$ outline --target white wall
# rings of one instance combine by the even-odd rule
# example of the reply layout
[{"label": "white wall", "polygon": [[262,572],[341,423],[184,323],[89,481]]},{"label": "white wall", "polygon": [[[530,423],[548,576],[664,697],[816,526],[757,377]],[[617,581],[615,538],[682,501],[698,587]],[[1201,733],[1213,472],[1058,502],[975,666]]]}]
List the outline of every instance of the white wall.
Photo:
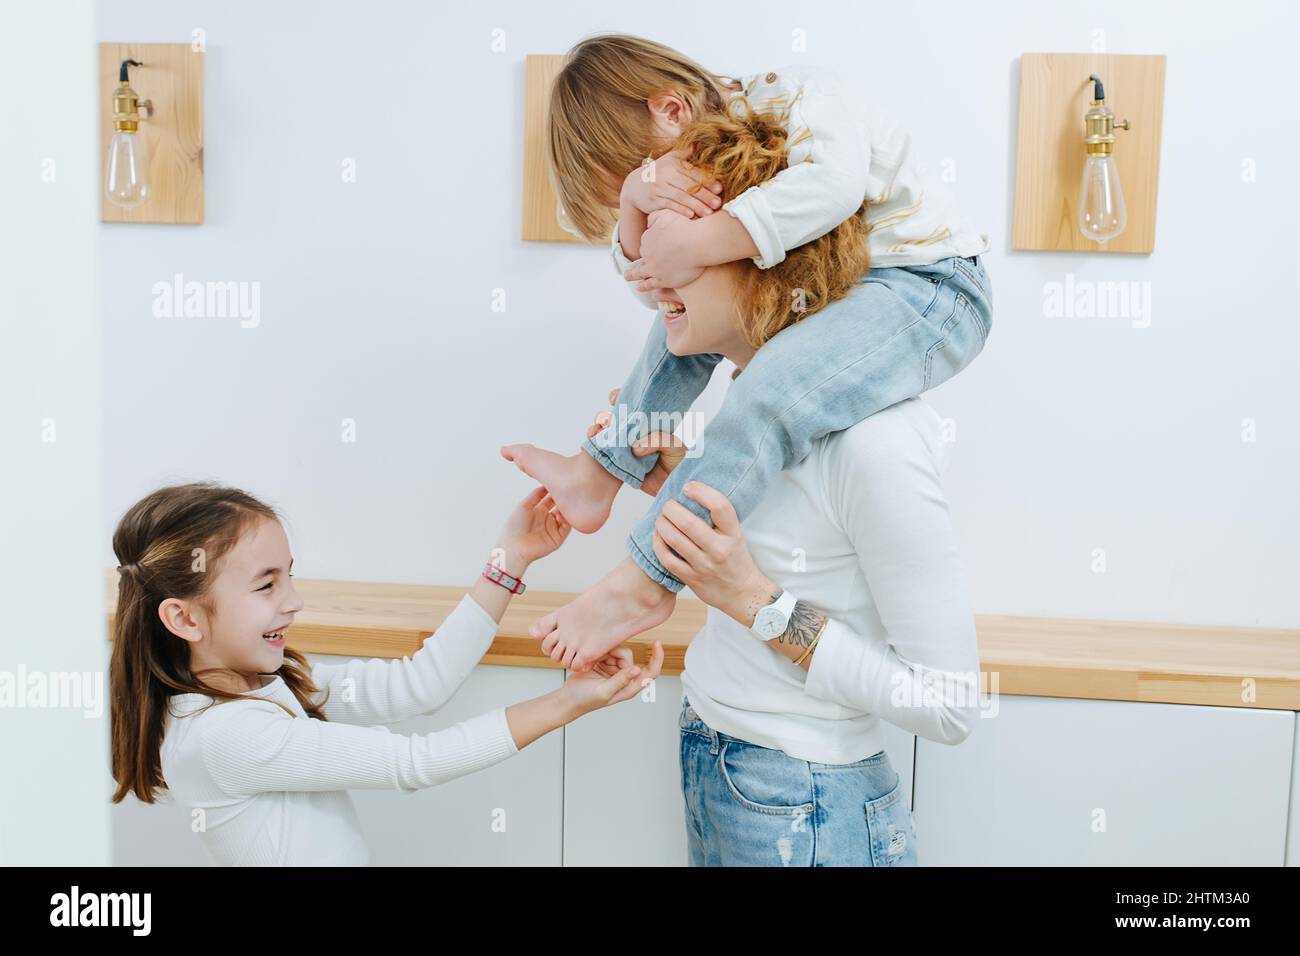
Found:
[{"label": "white wall", "polygon": [[[1282,106],[1300,14],[1286,3],[934,3],[924,7],[877,3],[618,6],[592,2],[549,4],[150,2],[99,5],[99,40],[188,41],[194,28],[206,30],[206,223],[202,226],[101,226],[107,485],[104,560],[113,521],[138,497],[163,481],[209,477],[244,486],[286,509],[302,576],[457,584],[473,578],[505,510],[530,484],[496,455],[499,444],[516,439],[575,449],[585,425],[635,357],[651,314],[635,306],[601,250],[519,241],[524,55],[562,52],[584,34],[612,29],[646,35],[681,48],[718,72],[762,71],[807,58],[855,78],[912,128],[915,152],[930,168],[951,159],[965,215],[995,241],[988,259],[997,308],[988,349],[971,369],[926,397],[958,426],[948,489],[978,612],[1297,627],[1297,396],[1290,367],[1300,345],[1288,238],[1300,195],[1285,158],[1296,155],[1297,135]],[[1022,51],[1090,51],[1102,30],[1108,52],[1168,55],[1156,253],[1148,257],[1009,253],[1019,60]],[[260,282],[261,321],[154,319],[152,286],[180,272],[188,279]],[[534,588],[582,589],[623,554],[623,536],[649,500],[625,495],[604,534],[575,541],[531,573]],[[1152,320],[1045,318],[1044,284],[1074,280],[1150,282]],[[341,419],[356,419],[357,443],[340,441]],[[790,53],[793,29],[807,31],[807,54]],[[507,313],[489,309],[496,287],[507,289]],[[507,52],[491,52],[491,30],[506,30]],[[340,181],[344,159],[355,159],[357,182]],[[1106,574],[1092,572],[1095,548],[1105,548]],[[1245,418],[1256,421],[1257,441],[1241,441]],[[1256,181],[1242,182],[1244,161],[1255,163]]]},{"label": "white wall", "polygon": [[24,90],[6,103],[0,137],[0,437],[0,685],[0,866],[103,865],[109,861],[109,763],[106,670],[109,648],[104,638],[102,472],[99,365],[100,325],[96,305],[94,216],[98,175],[92,4],[76,0],[68,4],[0,4],[0,36],[7,39],[5,60],[11,88]]}]

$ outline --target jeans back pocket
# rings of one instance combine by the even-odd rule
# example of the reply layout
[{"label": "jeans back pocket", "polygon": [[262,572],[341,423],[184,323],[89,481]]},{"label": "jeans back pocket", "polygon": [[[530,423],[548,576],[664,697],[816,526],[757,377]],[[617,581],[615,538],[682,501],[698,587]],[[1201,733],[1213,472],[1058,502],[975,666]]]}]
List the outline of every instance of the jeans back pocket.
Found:
[{"label": "jeans back pocket", "polygon": [[865,821],[869,834],[872,866],[917,866],[916,838],[912,814],[902,784],[901,775],[896,775],[896,783],[886,794],[866,802],[864,808]]}]

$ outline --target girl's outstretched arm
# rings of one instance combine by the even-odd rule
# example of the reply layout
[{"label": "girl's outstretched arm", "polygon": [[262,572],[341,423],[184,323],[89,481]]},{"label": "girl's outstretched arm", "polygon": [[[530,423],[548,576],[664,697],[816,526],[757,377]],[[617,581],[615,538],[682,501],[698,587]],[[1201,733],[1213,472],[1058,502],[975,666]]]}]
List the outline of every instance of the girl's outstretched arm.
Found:
[{"label": "girl's outstretched arm", "polygon": [[[330,692],[323,709],[329,721],[370,726],[385,724],[436,711],[453,696],[492,644],[501,618],[513,595],[508,590],[478,575],[468,594],[414,655],[398,660],[373,659],[314,665],[311,676],[319,689]],[[532,561],[557,549],[570,530],[543,487],[531,492],[511,514],[487,560],[521,580]]]},{"label": "girl's outstretched arm", "polygon": [[573,678],[557,690],[510,707],[498,708],[430,734],[399,735],[383,727],[365,727],[293,716],[271,700],[241,700],[208,709],[194,729],[203,766],[217,788],[231,797],[244,797],[264,792],[396,789],[409,792],[431,787],[499,763],[540,737],[586,713],[629,699],[659,674],[663,658],[662,646],[656,641],[648,667],[637,667],[628,648],[603,660],[604,670]]}]

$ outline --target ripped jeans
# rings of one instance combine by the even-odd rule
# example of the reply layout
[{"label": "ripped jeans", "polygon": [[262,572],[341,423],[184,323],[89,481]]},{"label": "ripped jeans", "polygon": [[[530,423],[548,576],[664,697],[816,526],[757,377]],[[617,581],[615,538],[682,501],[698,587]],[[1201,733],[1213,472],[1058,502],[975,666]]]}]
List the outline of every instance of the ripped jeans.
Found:
[{"label": "ripped jeans", "polygon": [[689,860],[691,866],[914,866],[918,864],[915,828],[906,790],[885,751],[847,765],[806,761],[717,732],[703,722],[685,699],[679,723],[681,783],[684,797]]}]

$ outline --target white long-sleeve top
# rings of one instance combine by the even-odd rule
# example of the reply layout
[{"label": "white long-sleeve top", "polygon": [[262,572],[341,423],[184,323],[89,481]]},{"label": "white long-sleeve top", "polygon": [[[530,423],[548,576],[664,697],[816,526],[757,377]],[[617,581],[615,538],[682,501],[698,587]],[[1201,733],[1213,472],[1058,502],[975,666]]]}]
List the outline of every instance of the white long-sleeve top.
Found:
[{"label": "white long-sleeve top", "polygon": [[[867,202],[871,267],[921,266],[953,256],[969,257],[985,253],[992,247],[988,235],[976,232],[961,218],[954,195],[937,175],[921,169],[911,157],[910,135],[873,100],[862,95],[833,70],[801,63],[769,72],[738,77],[744,89],[730,93],[726,104],[746,95],[756,111],[781,115],[787,134],[788,167],[769,180],[751,187],[720,207],[745,225],[760,253],[751,260],[763,270],[783,261],[787,252],[828,233]],[[617,223],[611,233],[613,262],[620,276],[633,264],[622,251]],[[638,292],[631,283],[633,294],[650,308],[659,308],[651,293]]]},{"label": "white long-sleeve top", "polygon": [[315,664],[311,673],[317,688],[330,691],[324,707],[327,722],[309,717],[281,677],[276,676],[254,693],[259,699],[211,704],[213,698],[200,694],[173,694],[161,751],[163,775],[173,799],[191,809],[192,826],[216,862],[223,865],[367,865],[368,851],[348,789],[414,790],[431,787],[500,762],[518,752],[501,707],[439,731],[422,735],[397,735],[382,725],[437,710],[451,698],[490,646],[498,625],[468,594],[411,658],[356,660],[341,664]]},{"label": "white long-sleeve top", "polygon": [[935,741],[956,745],[971,732],[979,711],[979,660],[973,614],[941,480],[949,446],[941,438],[942,421],[932,407],[915,397],[889,407],[847,429],[818,440],[802,462],[783,471],[741,527],[757,566],[778,585],[829,618],[806,673],[716,608],[709,608],[705,625],[688,647],[682,679],[684,696],[704,722],[720,732],[814,762],[849,763],[871,756],[885,747],[883,721]]}]

